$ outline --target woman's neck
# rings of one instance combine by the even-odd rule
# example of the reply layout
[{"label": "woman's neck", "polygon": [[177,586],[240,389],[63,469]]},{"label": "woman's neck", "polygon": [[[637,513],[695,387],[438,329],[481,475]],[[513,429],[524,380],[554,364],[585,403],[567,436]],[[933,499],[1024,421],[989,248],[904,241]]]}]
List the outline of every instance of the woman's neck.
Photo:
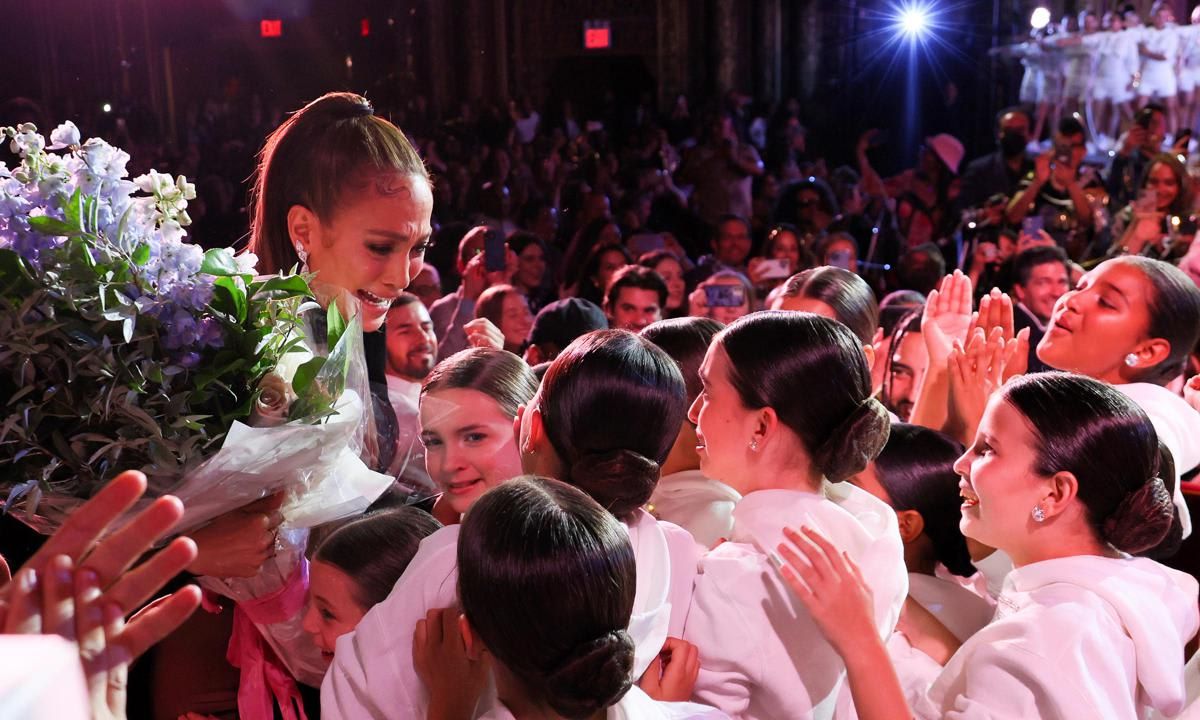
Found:
[{"label": "woman's neck", "polygon": [[1014,567],[1018,568],[1038,562],[1080,556],[1093,556],[1114,558],[1119,556],[1118,552],[1107,544],[1100,541],[1090,532],[1071,533],[1061,532],[1052,536],[1040,537],[1036,535],[1030,536],[1027,547],[1006,549],[1013,562]]},{"label": "woman's neck", "polygon": [[816,493],[820,491],[823,481],[823,475],[808,462],[793,458],[793,462],[770,462],[764,457],[764,461],[748,468],[745,482],[741,484],[745,489],[743,495],[759,490],[782,489]]}]

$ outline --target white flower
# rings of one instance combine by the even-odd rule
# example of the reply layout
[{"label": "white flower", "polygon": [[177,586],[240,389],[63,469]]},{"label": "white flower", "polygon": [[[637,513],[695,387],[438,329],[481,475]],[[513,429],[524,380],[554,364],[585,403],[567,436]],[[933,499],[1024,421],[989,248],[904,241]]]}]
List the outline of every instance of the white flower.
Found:
[{"label": "white flower", "polygon": [[30,123],[24,123],[17,127],[10,146],[11,151],[25,157],[41,153],[45,147],[45,139],[36,132],[36,127]]},{"label": "white flower", "polygon": [[66,121],[55,129],[50,135],[51,143],[48,148],[54,150],[79,145],[81,140],[80,133],[74,122]]},{"label": "white flower", "polygon": [[237,264],[238,272],[242,274],[256,274],[257,270],[256,268],[258,260],[258,256],[253,252],[245,251],[234,256],[235,263]]}]

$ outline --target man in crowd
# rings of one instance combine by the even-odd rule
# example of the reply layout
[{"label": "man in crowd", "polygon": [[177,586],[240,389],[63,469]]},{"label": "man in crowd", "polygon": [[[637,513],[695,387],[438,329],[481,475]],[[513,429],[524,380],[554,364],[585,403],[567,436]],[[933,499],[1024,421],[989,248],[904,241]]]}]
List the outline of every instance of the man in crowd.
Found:
[{"label": "man in crowd", "polygon": [[531,367],[551,362],[575,339],[589,332],[608,328],[608,321],[602,309],[586,299],[578,298],[568,298],[546,305],[535,317],[529,337],[529,344],[523,357]]},{"label": "man in crowd", "polygon": [[709,123],[706,140],[686,153],[678,173],[678,184],[694,186],[692,197],[694,208],[703,220],[714,224],[722,215],[733,214],[748,217],[752,214],[752,179],[765,173],[763,163],[754,147],[740,140],[730,114],[718,113]]},{"label": "man in crowd", "polygon": [[650,269],[639,266],[626,266],[615,274],[606,293],[604,308],[611,328],[628,330],[636,333],[652,323],[662,319],[662,308],[666,305],[668,294],[667,285],[659,274]]},{"label": "man in crowd", "polygon": [[1167,131],[1165,109],[1160,105],[1151,101],[1138,111],[1130,128],[1122,137],[1117,151],[1110,164],[1105,185],[1110,197],[1110,207],[1116,209],[1122,208],[1134,200],[1142,183],[1143,174],[1154,156],[1162,151],[1162,147]]},{"label": "man in crowd", "polygon": [[961,208],[972,208],[980,206],[992,196],[998,194],[1011,197],[1017,189],[1019,183],[1033,168],[1032,162],[1026,157],[1025,148],[1029,141],[1030,120],[1025,111],[1015,107],[1002,110],[997,118],[997,150],[971,162],[963,174],[959,203]]},{"label": "man in crowd", "polygon": [[1036,347],[1044,334],[1055,304],[1069,290],[1069,277],[1068,258],[1061,248],[1050,246],[1040,246],[1026,249],[1014,258],[1014,282],[1012,293],[1014,301],[1014,328],[1017,332],[1024,328],[1030,328],[1028,369],[1031,373],[1049,369],[1036,357]]},{"label": "man in crowd", "polygon": [[747,260],[751,250],[751,226],[744,217],[736,215],[725,215],[718,219],[712,241],[712,254],[701,258],[697,265],[687,276],[689,287],[697,285],[719,270],[733,270],[746,275],[747,269]]},{"label": "man in crowd", "polygon": [[405,292],[391,304],[385,325],[387,336],[387,366],[386,370],[388,393],[397,421],[396,456],[389,471],[408,490],[427,490],[434,487],[425,469],[423,448],[419,440],[420,431],[419,398],[422,384],[437,362],[437,340],[429,313],[416,295]]}]

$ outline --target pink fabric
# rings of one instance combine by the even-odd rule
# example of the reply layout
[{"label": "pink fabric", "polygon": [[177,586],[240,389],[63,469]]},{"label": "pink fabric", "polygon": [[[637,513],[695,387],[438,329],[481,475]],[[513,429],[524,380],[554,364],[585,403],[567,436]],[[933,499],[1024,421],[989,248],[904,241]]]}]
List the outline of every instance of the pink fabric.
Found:
[{"label": "pink fabric", "polygon": [[227,661],[241,670],[238,694],[238,707],[241,720],[271,720],[273,716],[273,704],[277,703],[285,720],[307,720],[298,688],[295,681],[260,633],[255,623],[266,625],[290,619],[303,609],[309,583],[307,559],[303,558],[284,586],[274,593],[248,602],[240,602],[235,605],[233,631],[227,651]]}]

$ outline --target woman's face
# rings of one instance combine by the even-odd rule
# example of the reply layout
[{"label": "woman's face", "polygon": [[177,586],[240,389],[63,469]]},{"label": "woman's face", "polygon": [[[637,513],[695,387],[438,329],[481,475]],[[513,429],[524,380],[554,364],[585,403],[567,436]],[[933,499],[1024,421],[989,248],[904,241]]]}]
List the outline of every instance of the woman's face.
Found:
[{"label": "woman's face", "polygon": [[1039,476],[1033,471],[1036,457],[1034,432],[1023,416],[998,393],[990,399],[980,423],[974,443],[954,465],[955,472],[960,476],[960,491],[962,498],[960,529],[964,535],[985,545],[1003,550],[1016,557],[1025,556],[1021,551],[1036,524],[1032,517],[1033,508],[1047,495],[1050,480]]},{"label": "woman's face", "polygon": [[454,388],[428,393],[422,397],[420,405],[421,433],[427,471],[455,512],[464,513],[486,490],[521,474],[520,458],[513,431],[513,420],[494,399],[478,390]]},{"label": "woman's face", "polygon": [[790,262],[790,266],[795,273],[795,268],[799,267],[800,257],[800,247],[799,238],[793,233],[789,231],[781,231],[776,234],[773,245],[771,255],[771,259],[785,259]]},{"label": "woman's face", "polygon": [[686,285],[681,264],[673,258],[664,258],[653,269],[665,280],[668,290],[667,309],[676,309],[684,305]]},{"label": "woman's face", "polygon": [[534,318],[525,296],[516,292],[510,292],[504,297],[501,308],[501,318],[500,329],[504,337],[506,348],[518,348],[524,344],[532,328]]},{"label": "woman's face", "polygon": [[518,267],[515,280],[526,288],[532,289],[540,287],[545,274],[546,266],[545,254],[541,247],[535,243],[530,243],[518,256]]},{"label": "woman's face", "polygon": [[325,662],[332,662],[337,638],[352,631],[369,609],[360,605],[354,597],[358,587],[352,578],[335,565],[314,559],[310,566],[309,577],[310,581],[308,606],[302,621],[302,628],[311,635]]},{"label": "woman's face", "polygon": [[596,284],[602,291],[606,289],[612,277],[620,268],[624,267],[626,263],[624,255],[618,251],[610,250],[601,256],[597,272],[593,279]]},{"label": "woman's face", "polygon": [[615,223],[609,223],[603,227],[597,238],[597,244],[620,244],[622,239],[619,226]]},{"label": "woman's face", "polygon": [[755,427],[755,413],[744,407],[739,394],[729,380],[730,360],[721,343],[711,343],[700,369],[702,390],[689,409],[688,419],[696,425],[697,445],[701,469],[705,476],[722,481],[744,494],[754,489],[745,482],[747,465],[751,459],[752,452],[749,447]]},{"label": "woman's face", "polygon": [[396,299],[420,270],[432,231],[431,220],[433,197],[428,181],[421,177],[390,174],[375,178],[366,192],[346,194],[353,200],[337,210],[329,221],[319,221],[306,209],[294,206],[288,218],[309,216],[310,220],[301,224],[289,222],[293,241],[300,243],[308,255],[308,268],[317,274],[314,284],[333,297],[340,291],[350,294],[361,303],[363,330],[369,332],[378,330],[382,325],[392,301]]},{"label": "woman's face", "polygon": [[1167,212],[1179,194],[1180,189],[1178,181],[1174,173],[1167,164],[1161,162],[1153,164],[1147,174],[1145,185],[1147,189],[1154,190],[1156,194],[1156,208],[1158,212]]},{"label": "woman's face", "polygon": [[1134,266],[1118,261],[1106,261],[1083,276],[1075,288],[1065,293],[1056,303],[1046,333],[1037,347],[1037,357],[1052,368],[1082,374],[1102,381],[1118,383],[1123,382],[1120,372],[1125,356],[1146,338],[1151,319],[1147,303],[1152,299],[1153,288],[1144,274]]}]

